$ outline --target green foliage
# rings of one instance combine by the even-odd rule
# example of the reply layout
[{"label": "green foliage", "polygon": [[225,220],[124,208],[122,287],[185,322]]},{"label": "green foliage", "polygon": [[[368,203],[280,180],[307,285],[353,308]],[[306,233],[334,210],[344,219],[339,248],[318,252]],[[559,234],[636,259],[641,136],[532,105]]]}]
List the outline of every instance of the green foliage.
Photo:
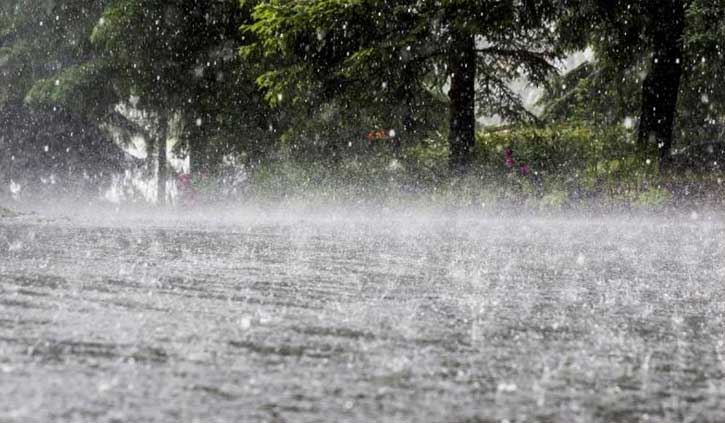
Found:
[{"label": "green foliage", "polygon": [[616,160],[636,153],[636,149],[629,133],[619,126],[601,130],[586,125],[560,124],[542,128],[533,126],[496,128],[479,133],[478,141],[479,159],[487,163],[498,163],[497,168],[502,171],[505,167],[505,150],[511,148],[514,159],[521,164],[527,163],[533,171],[546,175],[571,174],[578,173],[604,160]]},{"label": "green foliage", "polygon": [[562,35],[560,39],[562,48],[570,51],[589,47],[593,49],[596,59],[573,70],[561,77],[552,79],[542,102],[546,110],[544,116],[547,120],[559,122],[574,118],[596,125],[620,124],[625,118],[640,116],[641,110],[641,94],[643,81],[650,69],[656,28],[667,24],[657,20],[657,9],[663,7],[685,7],[684,53],[680,59],[683,68],[677,108],[675,138],[682,145],[721,138],[722,126],[725,122],[725,91],[721,88],[725,83],[725,57],[723,53],[722,41],[725,36],[725,2],[721,0],[690,0],[678,2],[579,0],[570,4],[567,12],[562,15],[559,29]]},{"label": "green foliage", "polygon": [[104,116],[109,110],[113,95],[109,98],[108,81],[97,67],[98,57],[89,41],[90,34],[108,1],[7,0],[0,3],[0,129],[0,186],[5,187],[11,179],[29,191],[36,189],[38,194],[45,189],[58,193],[67,190],[79,194],[85,191],[94,192],[108,180],[110,172],[119,170],[126,158],[103,130]]},{"label": "green foliage", "polygon": [[725,70],[725,46],[722,42],[725,38],[725,0],[693,0],[687,11],[688,30],[684,41],[688,67],[683,76],[685,88],[681,96],[678,107],[679,119],[678,126],[680,138],[687,144],[691,142],[713,141],[718,140],[725,141],[723,130],[725,126]]},{"label": "green foliage", "polygon": [[[211,167],[233,157],[254,165],[260,181],[280,181],[305,188],[326,186],[336,179],[364,190],[372,184],[388,191],[430,189],[443,197],[455,194],[475,203],[518,198],[534,199],[547,207],[560,207],[579,198],[605,196],[652,205],[669,201],[655,162],[646,163],[647,153],[634,146],[631,130],[621,126],[640,111],[642,81],[650,68],[662,2],[585,0],[567,1],[475,2],[455,0],[305,0],[219,0],[214,2],[145,0],[8,0],[0,3],[0,145],[19,158],[20,165],[0,156],[1,177],[24,166],[49,173],[79,169],[85,172],[112,155],[118,165],[118,150],[108,147],[104,129],[111,126],[142,132],[146,129],[120,122],[119,105],[153,116],[168,116],[185,142],[177,144],[179,154],[187,152]],[[725,64],[722,41],[725,37],[725,0],[682,0],[686,13],[684,73],[679,100],[678,127],[682,143],[721,138],[725,120]],[[525,76],[534,84],[547,83],[544,99],[546,127],[520,125],[479,132],[473,164],[478,171],[466,178],[451,178],[447,169],[449,124],[460,117],[448,113],[451,72],[458,47],[453,38],[474,40],[475,50],[477,113],[525,122],[537,120],[525,109],[509,83]],[[597,60],[583,64],[566,75],[554,76],[550,62],[564,51],[592,47]],[[367,141],[369,131],[395,129],[402,146]],[[57,164],[63,151],[79,153],[72,165]],[[510,148],[517,166],[507,167],[504,152]],[[77,160],[93,162],[81,167]]]},{"label": "green foliage", "polygon": [[[462,177],[452,177],[446,172],[448,152],[444,136],[440,134],[403,150],[397,160],[389,154],[371,154],[343,157],[335,163],[306,160],[293,154],[253,169],[252,184],[257,195],[287,198],[302,196],[353,200],[367,198],[383,201],[421,201],[425,203],[481,207],[516,207],[552,209],[593,205],[597,206],[661,208],[674,204],[675,198],[672,191],[698,183],[677,176],[660,174],[656,163],[649,161],[633,142],[634,134],[622,126],[596,127],[580,124],[560,124],[547,127],[516,126],[480,132],[477,138],[477,153],[473,171]],[[506,165],[507,149],[511,149],[516,165],[510,168]],[[526,164],[529,172],[522,173],[521,167]]]},{"label": "green foliage", "polygon": [[[397,129],[403,138],[416,142],[434,129],[441,129],[441,125],[431,125],[430,114],[437,114],[434,122],[439,123],[442,113],[434,113],[446,107],[445,92],[453,49],[451,34],[455,32],[475,36],[484,41],[476,53],[478,108],[481,113],[496,114],[508,118],[532,118],[507,82],[525,75],[534,83],[543,82],[553,69],[548,61],[555,55],[547,49],[552,33],[545,25],[552,12],[548,2],[510,2],[414,1],[392,2],[380,0],[316,0],[310,1],[270,0],[259,2],[253,10],[254,22],[243,27],[255,41],[240,50],[245,57],[255,54],[274,59],[257,81],[267,91],[267,100],[276,105],[288,103],[300,109],[297,113],[304,120],[315,114],[316,110],[330,103],[354,109],[367,118],[366,125]],[[360,125],[359,120],[350,120],[346,125]]]},{"label": "green foliage", "polygon": [[448,147],[445,140],[441,134],[437,133],[425,139],[420,143],[410,148],[405,151],[404,160],[407,168],[414,169],[419,175],[419,180],[422,185],[433,185],[438,181],[444,180],[447,176],[447,159],[449,155]]},{"label": "green foliage", "polygon": [[190,153],[194,170],[204,169],[208,171],[221,163],[225,155],[231,154],[256,159],[266,153],[275,136],[269,126],[278,126],[279,118],[263,102],[262,93],[255,84],[256,63],[241,59],[237,53],[238,46],[243,42],[239,27],[250,20],[250,10],[239,6],[238,0],[226,0],[211,2],[184,0],[167,1],[113,0],[103,13],[103,18],[94,29],[91,39],[102,51],[115,87],[125,101],[132,97],[136,99],[134,106],[157,115],[179,116],[182,138],[187,142],[180,144],[178,151]]},{"label": "green foliage", "polygon": [[660,209],[670,204],[672,200],[672,194],[663,188],[659,187],[650,187],[637,194],[634,201],[635,205],[639,207],[651,209]]},{"label": "green foliage", "polygon": [[544,94],[537,103],[544,108],[542,116],[543,121],[561,123],[574,120],[588,123],[592,125],[609,126],[634,121],[639,112],[640,106],[640,98],[639,93],[641,81],[638,76],[630,75],[637,69],[632,69],[626,72],[615,72],[610,68],[602,66],[601,62],[591,62],[587,61],[561,76],[552,77],[546,86]]},{"label": "green foliage", "polygon": [[80,1],[59,2],[55,1],[7,0],[0,3],[0,74],[3,82],[0,86],[0,107],[6,104],[22,101],[35,84],[42,80],[52,78],[68,67],[81,65],[95,57],[89,41],[89,36],[108,1],[104,0],[90,2]]},{"label": "green foliage", "polygon": [[[477,146],[479,163],[490,177],[502,181],[503,185],[516,186],[518,191],[540,196],[544,204],[561,204],[561,193],[565,191],[571,200],[601,196],[614,198],[632,191],[638,192],[658,176],[657,164],[650,161],[633,140],[633,134],[621,126],[595,127],[579,124],[559,124],[543,128],[533,127],[513,127],[491,130],[479,133]],[[516,163],[507,162],[508,157]]]},{"label": "green foliage", "polygon": [[29,104],[50,109],[55,106],[61,105],[65,108],[83,116],[89,116],[104,117],[118,100],[117,93],[108,82],[111,69],[107,62],[100,60],[67,67],[57,74],[45,79],[38,80],[27,94],[26,100]]}]

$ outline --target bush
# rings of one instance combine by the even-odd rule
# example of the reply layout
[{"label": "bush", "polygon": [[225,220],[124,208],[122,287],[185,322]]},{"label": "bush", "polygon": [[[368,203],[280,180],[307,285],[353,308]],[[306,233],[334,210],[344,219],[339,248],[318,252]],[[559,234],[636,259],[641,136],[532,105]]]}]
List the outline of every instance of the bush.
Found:
[{"label": "bush", "polygon": [[283,154],[277,159],[253,170],[250,180],[254,193],[276,197],[321,196],[328,199],[373,199],[387,202],[404,201],[420,201],[424,203],[504,208],[511,206],[530,208],[555,209],[583,204],[601,206],[662,208],[680,201],[682,197],[710,199],[723,190],[720,179],[711,177],[706,188],[693,189],[706,184],[688,179],[684,174],[659,174],[657,163],[649,160],[647,154],[634,143],[634,134],[622,126],[596,127],[575,123],[543,127],[515,126],[484,130],[477,134],[474,162],[471,171],[464,177],[450,176],[448,170],[448,146],[445,134],[437,133],[415,145],[405,146],[400,150],[368,148],[344,155],[335,160],[314,160],[302,158],[295,154]]},{"label": "bush", "polygon": [[479,132],[477,139],[477,164],[491,175],[518,175],[532,186],[531,192],[539,196],[546,205],[563,204],[562,192],[567,193],[569,201],[604,196],[613,199],[631,191],[636,192],[647,188],[658,175],[657,164],[650,161],[634,142],[634,134],[621,126],[599,128],[576,124],[559,124],[542,128],[529,126],[497,128]]},{"label": "bush", "polygon": [[672,196],[670,192],[662,188],[656,187],[651,187],[640,192],[636,197],[634,203],[639,207],[651,209],[663,208],[672,202]]}]

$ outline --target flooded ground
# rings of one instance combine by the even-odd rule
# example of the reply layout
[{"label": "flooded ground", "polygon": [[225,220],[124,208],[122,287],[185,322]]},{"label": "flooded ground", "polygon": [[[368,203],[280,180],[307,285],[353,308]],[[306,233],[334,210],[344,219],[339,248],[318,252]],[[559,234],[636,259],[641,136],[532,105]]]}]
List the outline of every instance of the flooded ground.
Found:
[{"label": "flooded ground", "polygon": [[259,210],[207,217],[121,217],[114,215],[5,219],[0,224],[0,422],[514,422],[725,422],[725,228],[721,219],[687,214],[677,218],[633,216],[605,217],[484,217],[471,213],[450,214],[379,211],[264,212]]}]

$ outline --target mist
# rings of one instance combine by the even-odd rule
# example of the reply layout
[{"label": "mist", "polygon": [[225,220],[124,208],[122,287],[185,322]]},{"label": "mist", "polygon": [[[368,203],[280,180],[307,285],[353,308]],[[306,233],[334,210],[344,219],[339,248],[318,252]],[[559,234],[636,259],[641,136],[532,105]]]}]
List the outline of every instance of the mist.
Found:
[{"label": "mist", "polygon": [[725,107],[722,43],[725,36],[725,9],[706,0],[603,2],[488,2],[293,0],[98,0],[90,2],[2,0],[0,12],[0,422],[550,422],[719,422],[725,420],[725,187]]}]

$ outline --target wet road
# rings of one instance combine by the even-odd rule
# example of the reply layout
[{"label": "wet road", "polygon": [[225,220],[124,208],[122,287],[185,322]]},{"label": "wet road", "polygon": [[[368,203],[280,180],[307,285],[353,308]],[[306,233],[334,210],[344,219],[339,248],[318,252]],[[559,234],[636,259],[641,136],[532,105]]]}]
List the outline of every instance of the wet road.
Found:
[{"label": "wet road", "polygon": [[628,216],[601,218],[567,217],[511,218],[382,212],[367,214],[280,212],[265,216],[241,212],[232,218],[131,218],[7,219],[0,222],[0,422],[496,422],[725,421],[725,228],[719,219]]}]

